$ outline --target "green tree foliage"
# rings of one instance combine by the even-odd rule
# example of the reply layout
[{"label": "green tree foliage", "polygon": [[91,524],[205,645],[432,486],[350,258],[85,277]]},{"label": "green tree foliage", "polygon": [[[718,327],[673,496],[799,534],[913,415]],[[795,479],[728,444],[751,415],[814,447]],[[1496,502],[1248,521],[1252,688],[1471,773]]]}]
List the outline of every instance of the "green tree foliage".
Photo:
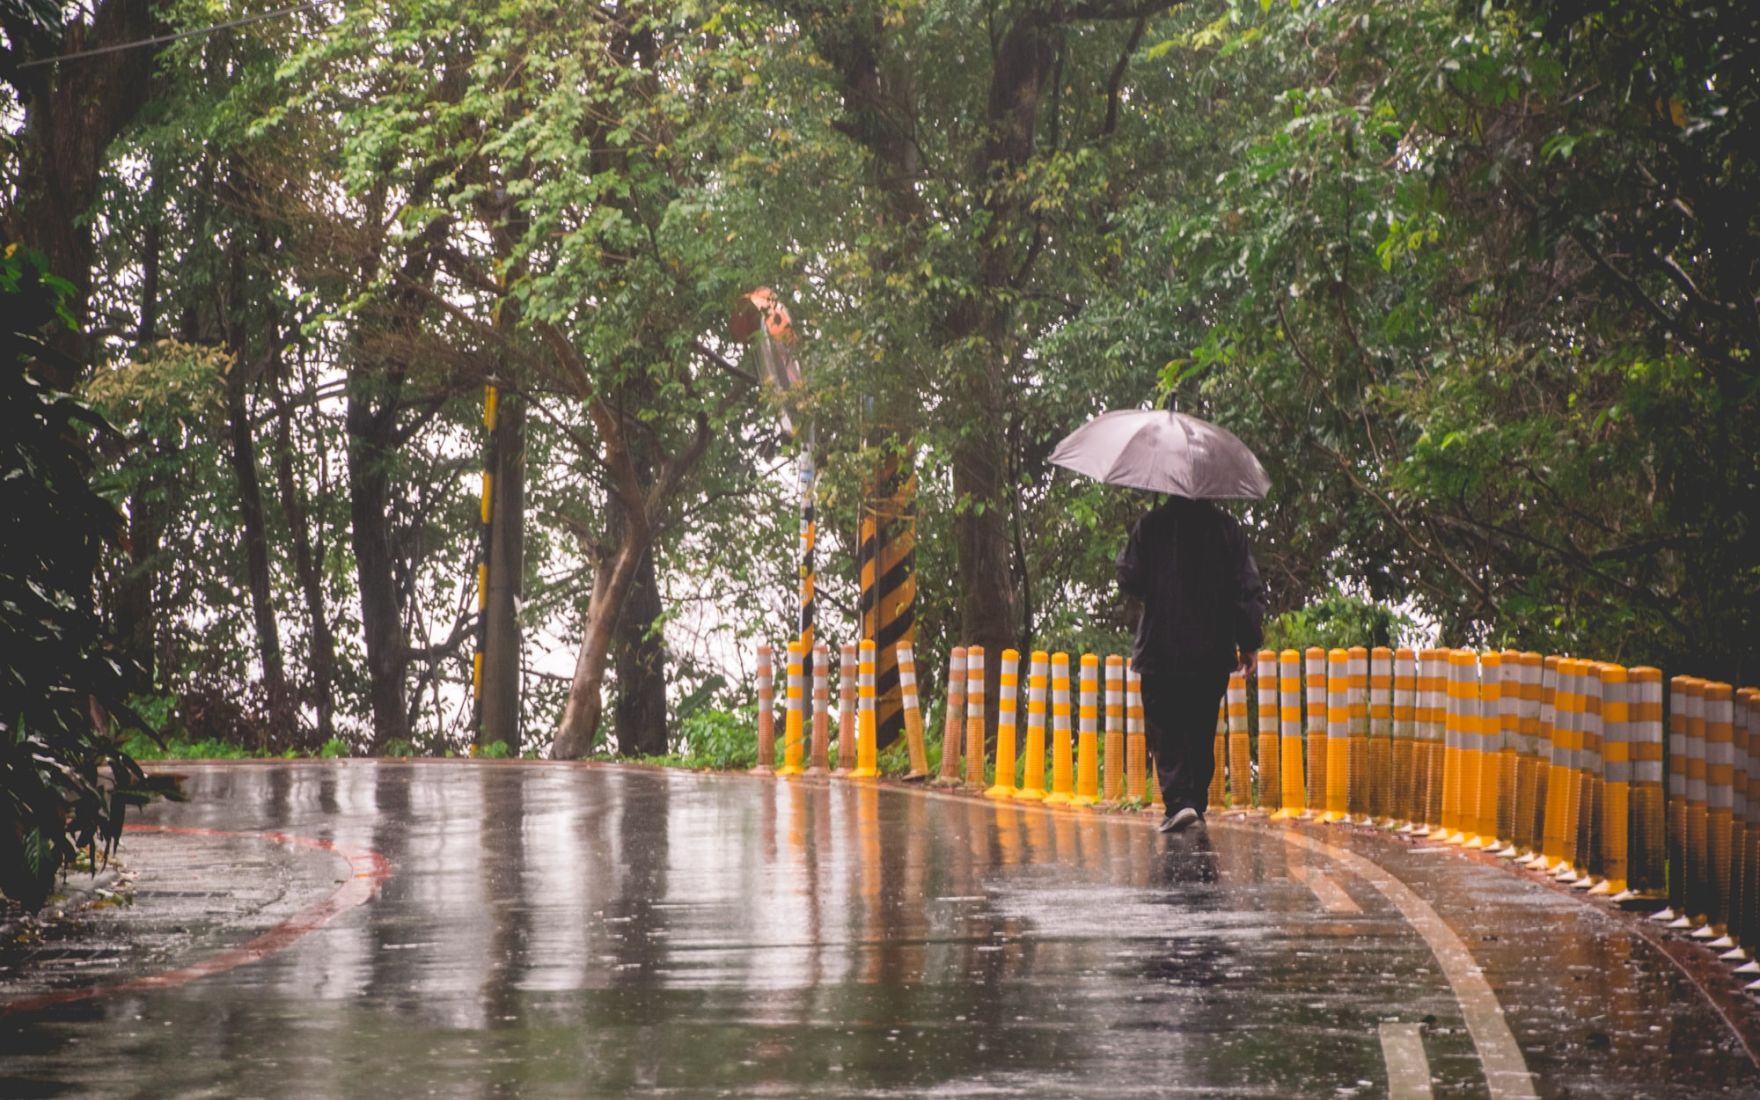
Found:
[{"label": "green tree foliage", "polygon": [[1751,656],[1760,575],[1754,528],[1760,436],[1752,358],[1759,232],[1734,195],[1753,184],[1752,20],[1717,5],[1529,7],[1361,2],[1317,5],[1229,4],[1219,18],[1153,45],[1148,52],[1185,74],[1192,111],[1167,111],[1160,131],[1195,177],[1154,179],[1120,220],[1134,229],[1125,251],[1142,257],[1103,316],[1134,342],[1168,347],[1162,384],[1238,430],[1264,457],[1275,481],[1271,500],[1252,510],[1277,605],[1294,608],[1346,582],[1382,601],[1414,600],[1450,637],[1650,661],[1733,676]]},{"label": "green tree foliage", "polygon": [[0,408],[0,548],[0,778],[0,892],[31,909],[42,905],[59,871],[81,851],[109,853],[120,836],[127,805],[140,803],[154,786],[120,745],[118,729],[141,726],[125,703],[129,682],[123,659],[100,621],[94,602],[94,577],[102,546],[119,535],[119,512],[91,489],[89,439],[109,428],[93,410],[39,380],[55,354],[45,340],[47,332],[70,325],[69,283],[47,273],[43,257],[13,244],[0,260]]}]

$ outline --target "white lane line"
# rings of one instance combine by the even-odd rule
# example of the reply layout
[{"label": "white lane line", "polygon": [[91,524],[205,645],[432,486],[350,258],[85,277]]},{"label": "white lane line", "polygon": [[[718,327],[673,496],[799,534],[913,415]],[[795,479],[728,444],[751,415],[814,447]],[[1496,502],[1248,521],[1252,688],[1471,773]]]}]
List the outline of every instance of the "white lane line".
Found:
[{"label": "white lane line", "polygon": [[1430,1070],[1423,1044],[1420,1024],[1383,1022],[1379,1026],[1380,1039],[1387,1071],[1389,1100],[1432,1100]]},{"label": "white lane line", "polygon": [[1534,1082],[1499,1003],[1467,947],[1427,902],[1378,864],[1343,847],[1324,843],[1292,829],[1285,833],[1286,841],[1331,858],[1370,884],[1386,897],[1429,945],[1458,1000],[1482,1064],[1492,1100],[1538,1100]]},{"label": "white lane line", "polygon": [[1331,877],[1299,860],[1307,858],[1306,853],[1297,856],[1292,852],[1286,860],[1286,870],[1291,878],[1308,886],[1327,912],[1339,914],[1360,914],[1362,910],[1359,904]]}]

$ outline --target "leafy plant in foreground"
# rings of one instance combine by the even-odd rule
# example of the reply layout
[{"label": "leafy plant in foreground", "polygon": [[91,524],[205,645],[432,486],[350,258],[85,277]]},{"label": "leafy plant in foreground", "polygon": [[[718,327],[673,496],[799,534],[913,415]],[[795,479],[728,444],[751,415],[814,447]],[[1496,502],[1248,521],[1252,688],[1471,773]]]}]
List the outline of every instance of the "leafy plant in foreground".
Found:
[{"label": "leafy plant in foreground", "polygon": [[126,810],[165,786],[149,780],[122,746],[116,725],[144,730],[144,723],[126,704],[129,676],[94,608],[93,579],[101,547],[118,530],[119,514],[90,488],[87,439],[107,428],[103,420],[76,399],[40,381],[33,371],[59,358],[40,337],[72,322],[64,303],[68,285],[48,274],[41,257],[13,246],[0,258],[0,313],[9,319],[0,330],[0,566],[0,822],[0,892],[32,910],[43,904],[59,871],[81,853],[109,855],[120,835]]}]

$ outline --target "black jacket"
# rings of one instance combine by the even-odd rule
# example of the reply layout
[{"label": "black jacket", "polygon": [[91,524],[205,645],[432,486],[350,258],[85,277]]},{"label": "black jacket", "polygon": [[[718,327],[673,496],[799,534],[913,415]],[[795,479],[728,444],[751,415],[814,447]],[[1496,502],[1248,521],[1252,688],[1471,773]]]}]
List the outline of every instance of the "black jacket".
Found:
[{"label": "black jacket", "polygon": [[1262,645],[1265,604],[1262,583],[1242,529],[1232,517],[1208,502],[1172,496],[1138,520],[1115,563],[1120,589],[1142,602],[1132,663],[1139,673],[1214,672],[1235,667],[1238,649],[1250,652]]}]

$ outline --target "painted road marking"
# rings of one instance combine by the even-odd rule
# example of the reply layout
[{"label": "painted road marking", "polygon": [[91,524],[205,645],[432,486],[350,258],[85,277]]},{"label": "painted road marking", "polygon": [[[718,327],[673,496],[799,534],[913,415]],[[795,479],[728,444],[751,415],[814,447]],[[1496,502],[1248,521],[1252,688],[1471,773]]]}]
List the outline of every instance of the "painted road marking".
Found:
[{"label": "painted road marking", "polygon": [[1387,1070],[1389,1100],[1432,1100],[1430,1070],[1422,1039],[1421,1025],[1409,1023],[1381,1022],[1379,1029],[1380,1040]]},{"label": "painted road marking", "polygon": [[[1539,1100],[1534,1081],[1497,1000],[1467,948],[1431,906],[1378,864],[1345,848],[1319,841],[1291,827],[1285,830],[1284,841],[1333,860],[1374,887],[1393,904],[1429,946],[1455,994],[1481,1061],[1492,1100]],[[1086,811],[1069,811],[1028,802],[1018,808],[1129,827],[1144,827],[1148,819],[1130,815],[1096,815]],[[967,802],[973,801],[955,794],[913,788],[882,786],[879,790],[909,797],[924,797]],[[1258,827],[1250,822],[1234,823],[1218,816],[1213,827],[1249,830]],[[711,782],[720,776],[704,775],[700,778]]]},{"label": "painted road marking", "polygon": [[1290,829],[1285,840],[1331,858],[1375,888],[1393,904],[1430,947],[1461,1006],[1468,1029],[1477,1049],[1493,1100],[1538,1100],[1533,1078],[1493,991],[1463,942],[1430,905],[1380,865],[1344,847],[1324,842]]},{"label": "painted road marking", "polygon": [[1308,886],[1327,912],[1341,914],[1360,914],[1362,910],[1359,904],[1332,878],[1316,868],[1307,865],[1308,852],[1298,852],[1295,846],[1290,846],[1286,851],[1286,870],[1291,878]]},{"label": "painted road marking", "polygon": [[345,861],[351,873],[327,898],[301,911],[241,945],[214,954],[183,967],[118,983],[61,990],[0,1002],[0,1017],[42,1009],[50,1006],[140,990],[178,986],[258,960],[287,947],[347,911],[373,899],[394,870],[391,862],[375,850],[341,845],[329,840],[278,832],[247,832],[149,825],[129,825],[125,832],[243,839],[328,851]]}]

